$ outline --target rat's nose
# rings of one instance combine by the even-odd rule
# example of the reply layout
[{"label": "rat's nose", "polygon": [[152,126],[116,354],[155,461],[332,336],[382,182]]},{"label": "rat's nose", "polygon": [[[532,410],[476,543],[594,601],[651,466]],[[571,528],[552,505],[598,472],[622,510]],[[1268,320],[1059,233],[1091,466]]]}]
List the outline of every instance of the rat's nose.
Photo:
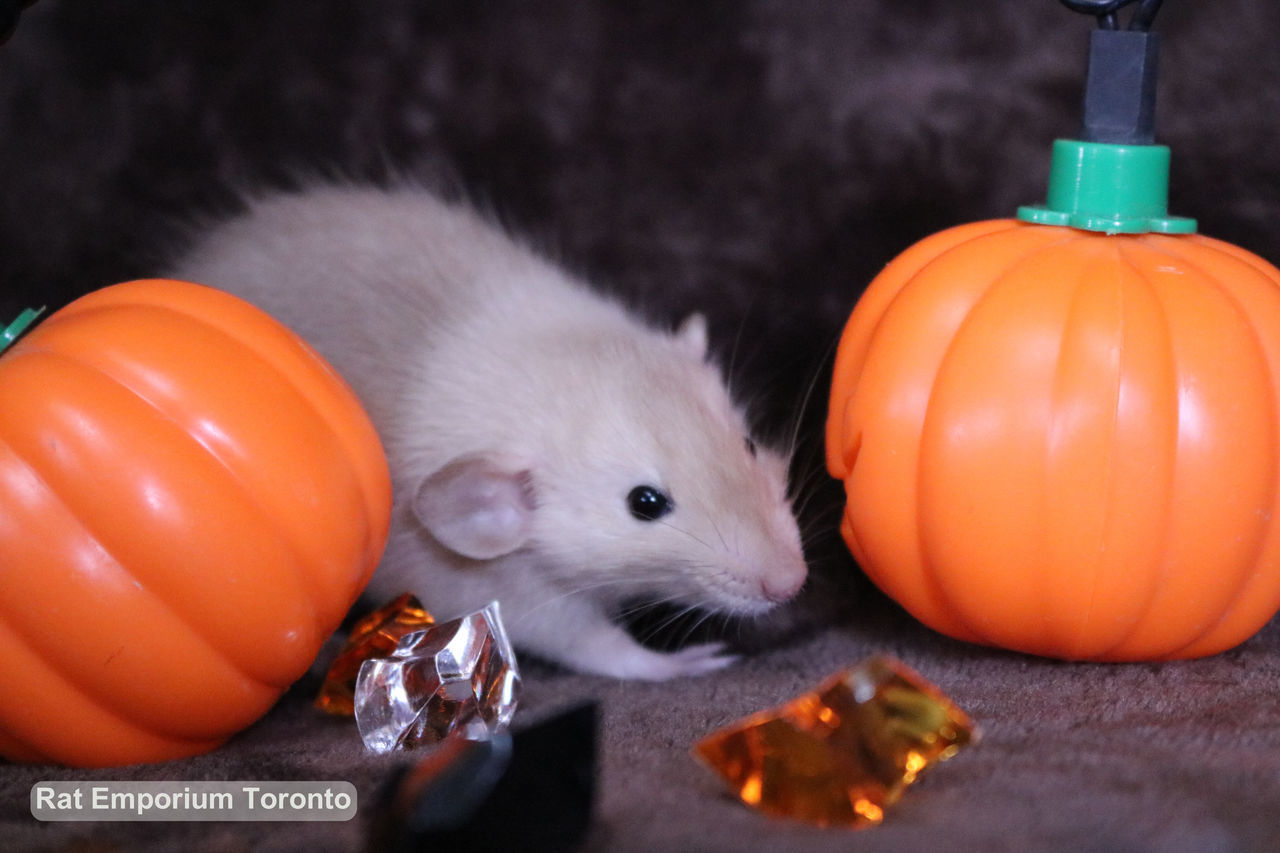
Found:
[{"label": "rat's nose", "polygon": [[806,575],[806,568],[803,562],[799,566],[773,572],[761,580],[761,586],[764,597],[773,602],[784,602],[795,596],[803,585]]}]

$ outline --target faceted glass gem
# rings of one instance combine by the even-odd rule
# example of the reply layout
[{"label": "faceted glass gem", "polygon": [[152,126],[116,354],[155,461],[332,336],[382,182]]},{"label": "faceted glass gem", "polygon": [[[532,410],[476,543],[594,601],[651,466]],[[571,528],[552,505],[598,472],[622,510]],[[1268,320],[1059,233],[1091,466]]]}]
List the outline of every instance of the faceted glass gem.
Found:
[{"label": "faceted glass gem", "polygon": [[344,646],[332,664],[314,704],[318,708],[334,715],[351,716],[354,712],[354,688],[361,665],[370,658],[381,658],[390,655],[404,635],[434,625],[434,620],[414,595],[405,592],[385,606],[368,614],[354,625]]},{"label": "faceted glass gem", "polygon": [[949,758],[978,737],[972,720],[931,684],[897,660],[877,655],[853,668],[835,673],[813,691],[804,694],[774,710],[754,714],[703,739],[694,746],[694,754],[725,779],[741,800],[765,813],[819,824],[855,827],[879,824],[885,812],[929,766]]},{"label": "faceted glass gem", "polygon": [[450,735],[482,740],[507,727],[515,711],[520,680],[514,654],[501,621],[497,601],[469,615],[404,635],[390,657],[366,660],[360,667],[354,694],[355,719],[366,748],[379,753],[437,743]]}]

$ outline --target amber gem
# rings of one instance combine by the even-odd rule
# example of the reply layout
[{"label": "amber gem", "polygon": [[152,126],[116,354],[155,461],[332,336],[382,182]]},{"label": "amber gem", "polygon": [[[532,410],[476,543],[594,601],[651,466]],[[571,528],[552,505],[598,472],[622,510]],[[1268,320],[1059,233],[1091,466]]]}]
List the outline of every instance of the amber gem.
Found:
[{"label": "amber gem", "polygon": [[815,689],[776,709],[754,714],[705,738],[694,746],[694,754],[723,777],[743,801],[765,813],[825,825],[864,826],[878,824],[889,806],[931,765],[949,758],[978,737],[971,719],[934,686],[899,661],[878,655],[851,669],[837,672]]},{"label": "amber gem", "polygon": [[315,702],[316,707],[335,715],[350,716],[354,715],[354,688],[361,665],[368,659],[389,657],[403,636],[433,625],[435,621],[414,595],[405,592],[388,604],[368,614],[353,626],[347,641],[331,666]]}]

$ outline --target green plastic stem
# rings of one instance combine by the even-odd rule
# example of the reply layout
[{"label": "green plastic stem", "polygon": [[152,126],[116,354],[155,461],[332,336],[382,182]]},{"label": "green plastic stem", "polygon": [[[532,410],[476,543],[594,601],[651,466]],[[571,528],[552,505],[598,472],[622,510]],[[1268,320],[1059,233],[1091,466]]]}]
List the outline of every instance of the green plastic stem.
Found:
[{"label": "green plastic stem", "polygon": [[38,309],[24,309],[12,323],[0,331],[0,353],[10,346],[35,320],[45,309],[42,307]]},{"label": "green plastic stem", "polygon": [[1170,157],[1170,148],[1160,145],[1125,145],[1059,139],[1053,145],[1047,200],[1044,205],[1019,207],[1017,219],[1034,223],[1069,227],[1111,234],[1133,234],[1142,233],[1187,234],[1196,232],[1197,223],[1194,219],[1168,216],[1167,209]]}]

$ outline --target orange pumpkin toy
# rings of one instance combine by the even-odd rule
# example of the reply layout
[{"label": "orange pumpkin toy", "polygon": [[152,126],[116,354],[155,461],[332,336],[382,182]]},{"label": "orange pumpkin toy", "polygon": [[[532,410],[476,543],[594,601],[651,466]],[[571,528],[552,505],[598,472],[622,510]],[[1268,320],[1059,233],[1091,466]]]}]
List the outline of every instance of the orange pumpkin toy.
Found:
[{"label": "orange pumpkin toy", "polygon": [[1213,654],[1249,638],[1280,606],[1280,270],[1242,249],[1192,233],[1194,222],[1164,217],[1169,150],[1160,146],[1059,141],[1055,147],[1048,206],[1020,210],[1019,219],[972,223],[931,236],[902,254],[869,286],[848,321],[837,356],[827,431],[828,470],[845,483],[848,501],[841,532],[873,581],[924,623],[955,638],[1065,659],[1126,660],[1184,658]]},{"label": "orange pumpkin toy", "polygon": [[194,284],[153,279],[116,285],[85,296],[45,320],[0,358],[0,718],[0,753],[11,760],[103,766],[171,759],[210,750],[261,716],[307,667],[359,593],[380,558],[390,518],[390,485],[382,448],[361,406],[342,380],[301,340],[263,313],[235,297]]}]

